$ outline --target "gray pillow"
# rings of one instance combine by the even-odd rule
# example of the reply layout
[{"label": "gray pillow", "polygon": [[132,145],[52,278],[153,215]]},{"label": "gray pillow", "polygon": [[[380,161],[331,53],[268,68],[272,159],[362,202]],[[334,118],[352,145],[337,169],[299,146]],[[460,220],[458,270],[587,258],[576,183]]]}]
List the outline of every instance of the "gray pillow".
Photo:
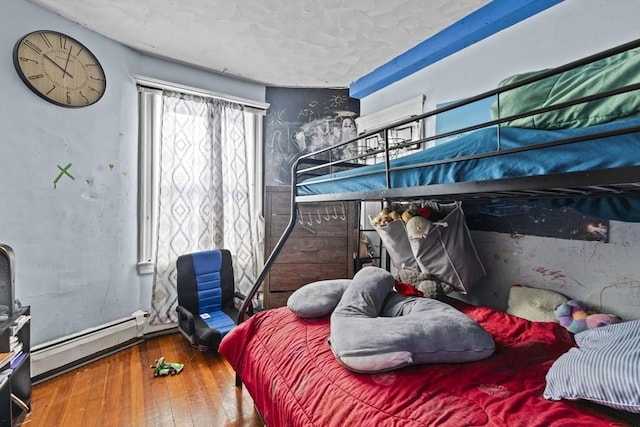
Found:
[{"label": "gray pillow", "polygon": [[331,313],[340,300],[345,290],[351,282],[351,279],[333,279],[313,282],[303,286],[295,291],[288,299],[287,304],[288,308],[298,316],[302,318],[316,318],[325,316]]},{"label": "gray pillow", "polygon": [[335,355],[347,368],[359,372],[384,372],[412,364],[435,363],[457,363],[479,360],[490,356],[495,349],[493,339],[480,325],[464,314],[445,303],[436,300],[414,297],[405,297],[393,291],[394,279],[390,273],[377,267],[366,267],[356,274],[331,316],[330,333],[330,344]]}]

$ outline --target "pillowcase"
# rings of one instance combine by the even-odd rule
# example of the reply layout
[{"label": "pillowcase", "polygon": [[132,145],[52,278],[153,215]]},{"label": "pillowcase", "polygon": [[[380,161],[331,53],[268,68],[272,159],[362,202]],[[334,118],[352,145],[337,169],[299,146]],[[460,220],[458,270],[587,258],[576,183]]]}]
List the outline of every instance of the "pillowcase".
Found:
[{"label": "pillowcase", "polygon": [[[491,112],[492,119],[524,113],[539,108],[553,105],[640,82],[640,75],[637,71],[640,66],[640,48],[636,48],[520,87],[500,94],[499,113],[497,101],[492,107]],[[620,118],[640,115],[640,98],[635,90],[625,93],[531,116],[517,119],[501,124],[505,126],[544,129],[577,128],[608,122]],[[500,82],[499,87],[518,82],[539,72],[530,72],[509,77]]]},{"label": "pillowcase", "polygon": [[554,310],[558,305],[566,303],[568,300],[565,296],[553,291],[542,289],[532,288],[519,285],[513,285],[510,290],[507,313],[513,315],[532,321],[545,322],[551,322],[556,321]]},{"label": "pillowcase", "polygon": [[299,317],[304,318],[316,318],[328,315],[334,310],[341,298],[345,290],[351,282],[351,279],[335,279],[313,282],[305,285],[293,292],[287,301],[287,307]]},{"label": "pillowcase", "polygon": [[543,394],[546,399],[553,400],[567,399],[572,400],[583,399],[624,411],[640,414],[640,347],[640,319],[583,331],[575,335],[575,341],[579,347],[571,349],[555,361],[546,376],[547,383]]}]

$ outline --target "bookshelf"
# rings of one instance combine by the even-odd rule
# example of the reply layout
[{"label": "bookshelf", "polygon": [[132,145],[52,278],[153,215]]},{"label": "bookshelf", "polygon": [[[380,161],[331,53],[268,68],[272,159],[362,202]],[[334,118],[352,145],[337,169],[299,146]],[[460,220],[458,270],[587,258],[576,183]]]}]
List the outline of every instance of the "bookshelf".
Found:
[{"label": "bookshelf", "polygon": [[0,427],[9,427],[17,425],[26,415],[30,409],[31,393],[30,358],[30,307],[26,306],[19,309],[5,321],[0,323]]}]

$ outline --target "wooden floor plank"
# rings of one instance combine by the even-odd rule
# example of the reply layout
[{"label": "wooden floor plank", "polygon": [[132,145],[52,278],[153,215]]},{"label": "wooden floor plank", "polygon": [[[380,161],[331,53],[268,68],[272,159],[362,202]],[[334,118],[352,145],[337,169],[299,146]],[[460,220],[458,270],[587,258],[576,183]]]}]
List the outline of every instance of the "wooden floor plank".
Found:
[{"label": "wooden floor plank", "polygon": [[107,379],[109,372],[102,367],[102,364],[93,364],[79,368],[83,375],[82,376],[89,389],[84,416],[80,425],[90,427],[99,427],[106,403],[104,396],[106,395],[107,389]]},{"label": "wooden floor plank", "polygon": [[[140,357],[139,346],[136,346],[131,349],[131,356],[130,365],[131,367],[129,381],[131,385],[131,394],[132,420],[144,420],[145,408],[145,401],[146,401],[143,390],[143,381],[136,381],[137,378],[143,378],[148,375],[150,370],[143,366],[143,362]],[[143,423],[138,425],[144,427]]]},{"label": "wooden floor plank", "polygon": [[[45,427],[58,426],[71,427],[114,426],[159,427],[191,426],[258,427],[263,426],[259,416],[253,409],[253,403],[245,388],[235,388],[235,374],[223,357],[211,352],[202,352],[192,347],[181,334],[176,333],[148,339],[135,346],[35,385],[32,391],[32,410],[23,421],[23,427]],[[185,369],[175,376],[155,377],[150,366],[162,355],[167,361],[185,363]]]}]

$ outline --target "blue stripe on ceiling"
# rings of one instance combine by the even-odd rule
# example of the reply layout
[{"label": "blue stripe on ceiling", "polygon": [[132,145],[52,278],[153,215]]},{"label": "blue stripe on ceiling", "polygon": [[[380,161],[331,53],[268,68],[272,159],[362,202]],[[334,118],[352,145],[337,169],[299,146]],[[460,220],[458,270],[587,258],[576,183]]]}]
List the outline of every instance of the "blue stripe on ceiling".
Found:
[{"label": "blue stripe on ceiling", "polygon": [[479,9],[373,71],[351,83],[349,87],[349,93],[351,97],[360,99],[442,59],[504,29],[559,3],[564,0],[495,0]]}]

